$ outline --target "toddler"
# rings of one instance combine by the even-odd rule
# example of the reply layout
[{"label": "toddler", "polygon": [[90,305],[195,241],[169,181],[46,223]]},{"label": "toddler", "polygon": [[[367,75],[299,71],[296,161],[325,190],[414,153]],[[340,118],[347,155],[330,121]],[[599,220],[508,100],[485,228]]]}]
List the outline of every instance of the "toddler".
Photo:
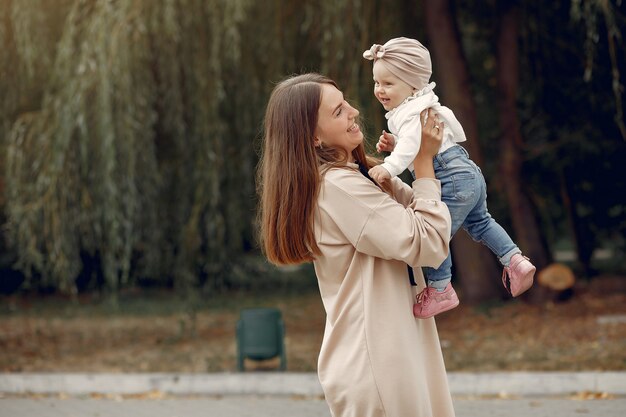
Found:
[{"label": "toddler", "polygon": [[[442,199],[448,206],[452,220],[452,235],[462,226],[474,240],[483,243],[495,254],[504,267],[502,281],[508,292],[515,297],[531,288],[536,267],[521,252],[506,232],[488,213],[486,201],[486,185],[480,169],[469,157],[467,151],[457,143],[467,141],[463,128],[450,109],[441,105],[433,90],[436,83],[429,82],[432,71],[430,55],[427,49],[417,40],[402,37],[392,39],[383,45],[374,44],[371,48],[363,53],[364,58],[373,61],[374,94],[387,112],[388,127],[392,135],[384,131],[377,144],[377,151],[391,151],[382,164],[372,168],[368,173],[380,184],[409,168],[419,149],[422,127],[420,113],[427,108],[432,108],[443,122],[443,140],[438,154],[434,159],[435,176],[441,181]],[[438,269],[424,268],[427,285],[418,296],[412,310],[416,318],[427,318],[456,307],[460,302],[451,284],[451,256],[449,255]]]}]

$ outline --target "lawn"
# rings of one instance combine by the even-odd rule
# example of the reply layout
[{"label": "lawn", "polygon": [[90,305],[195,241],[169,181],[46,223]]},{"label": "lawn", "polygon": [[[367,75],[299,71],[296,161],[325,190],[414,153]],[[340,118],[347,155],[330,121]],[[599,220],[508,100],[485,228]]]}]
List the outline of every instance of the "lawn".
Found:
[{"label": "lawn", "polygon": [[[283,312],[286,328],[287,365],[289,371],[314,371],[324,325],[324,311],[316,290],[291,292],[281,289],[280,293],[233,293],[216,296],[203,301],[194,317],[182,301],[169,293],[134,292],[122,294],[117,308],[86,296],[73,300],[57,297],[5,297],[0,299],[0,372],[218,372],[235,370],[236,349],[235,328],[240,309],[252,307],[277,307]],[[469,305],[461,300],[461,306],[436,318],[447,368],[451,371],[475,371],[520,370],[539,371],[626,370],[626,277],[605,276],[577,285],[574,297],[566,302],[533,306],[517,300],[508,300],[480,305]],[[274,363],[249,365],[271,367]]]}]

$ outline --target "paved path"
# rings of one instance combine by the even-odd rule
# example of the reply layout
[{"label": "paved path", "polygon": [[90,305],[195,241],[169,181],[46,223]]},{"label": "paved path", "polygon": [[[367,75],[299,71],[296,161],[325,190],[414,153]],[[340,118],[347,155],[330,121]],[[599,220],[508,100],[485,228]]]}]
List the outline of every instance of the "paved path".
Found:
[{"label": "paved path", "polygon": [[[127,398],[111,396],[107,398],[23,397],[9,397],[0,398],[0,417],[331,417],[324,401],[317,398],[238,396],[214,397],[172,397],[152,399]],[[585,416],[602,417],[626,417],[626,398],[622,397],[610,399],[594,399],[588,400],[563,397],[556,398],[490,399],[466,397],[454,399],[457,417],[581,417]]]},{"label": "paved path", "polygon": [[[0,417],[249,417],[331,417],[326,404],[322,399],[322,392],[316,374],[282,373],[166,374],[0,374]],[[519,372],[515,373],[448,373],[457,417],[626,417],[626,372],[543,373],[538,372]]]},{"label": "paved path", "polygon": [[[166,394],[215,396],[220,395],[269,395],[318,397],[323,394],[317,375],[312,373],[268,372],[254,373],[217,373],[195,374],[144,373],[102,374],[80,373],[71,374],[61,373],[0,373],[0,393],[11,394],[33,393],[46,394],[63,393],[69,395],[88,395],[92,393],[129,395],[158,391]],[[626,372],[494,372],[490,373],[448,373],[451,394],[455,396],[493,396],[514,395],[525,397],[567,396],[573,393],[586,392],[605,393],[616,396],[626,396]]]}]

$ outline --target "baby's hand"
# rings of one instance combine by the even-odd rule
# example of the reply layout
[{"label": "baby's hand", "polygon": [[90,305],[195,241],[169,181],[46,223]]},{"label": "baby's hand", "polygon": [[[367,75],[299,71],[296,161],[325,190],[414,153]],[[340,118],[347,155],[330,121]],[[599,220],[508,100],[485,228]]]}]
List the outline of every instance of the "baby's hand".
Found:
[{"label": "baby's hand", "polygon": [[368,173],[378,184],[382,184],[390,179],[391,177],[390,173],[383,166],[379,165],[377,165],[370,169]]},{"label": "baby's hand", "polygon": [[393,135],[383,130],[378,142],[376,145],[376,149],[379,153],[384,151],[387,152],[392,152],[395,147],[395,139]]}]

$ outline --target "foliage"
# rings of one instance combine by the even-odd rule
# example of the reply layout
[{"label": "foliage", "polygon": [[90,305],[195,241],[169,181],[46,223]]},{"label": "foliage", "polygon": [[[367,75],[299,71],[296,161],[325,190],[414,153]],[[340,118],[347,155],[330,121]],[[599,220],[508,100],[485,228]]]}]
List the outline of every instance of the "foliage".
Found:
[{"label": "foliage", "polygon": [[[354,0],[257,1],[247,0],[4,0],[0,1],[0,169],[0,202],[5,252],[15,255],[12,267],[23,272],[28,288],[50,287],[68,292],[97,288],[113,291],[136,284],[173,286],[185,292],[202,288],[207,291],[241,285],[242,277],[254,279],[268,269],[247,255],[258,253],[254,233],[254,169],[264,107],[273,84],[288,74],[314,70],[335,78],[363,115],[367,131],[377,132],[385,126],[384,114],[371,97],[371,65],[360,57],[370,45],[408,32],[421,38],[419,12],[407,13],[408,1]],[[521,103],[524,136],[529,139],[527,182],[548,229],[563,230],[561,189],[566,188],[595,241],[624,231],[624,182],[606,182],[604,173],[617,174],[625,153],[620,124],[623,63],[613,57],[623,56],[621,1],[573,0],[570,11],[567,4],[536,5],[524,1],[524,76]],[[491,3],[458,2],[458,15],[464,19],[464,47],[475,72],[481,126],[486,126],[483,148],[490,149],[490,130],[493,58],[491,32],[481,25],[489,21]],[[604,172],[576,169],[590,160],[601,162]],[[602,28],[611,34],[607,42],[595,41]],[[494,161],[485,170],[494,173]]]},{"label": "foliage", "polygon": [[[592,252],[601,247],[610,247],[618,258],[625,248],[626,224],[626,205],[622,196],[626,194],[626,182],[621,173],[626,155],[626,139],[623,132],[624,60],[614,58],[626,56],[626,45],[623,38],[626,21],[622,1],[574,0],[570,2],[543,3],[516,1],[520,9],[520,82],[518,102],[519,116],[524,146],[524,188],[530,196],[542,222],[542,231],[552,249],[565,242],[567,247],[576,250],[581,272],[588,277],[595,272],[590,269]],[[474,95],[478,107],[481,144],[485,156],[483,170],[489,183],[489,203],[492,214],[509,230],[508,211],[503,197],[504,191],[498,172],[500,167],[498,139],[499,135],[496,110],[495,71],[498,64],[494,57],[496,39],[493,4],[485,8],[484,2],[462,1],[457,11],[473,79]]]},{"label": "foliage", "polygon": [[[355,68],[362,66],[347,32],[342,35],[335,29],[343,13],[359,7],[360,2],[339,2],[320,17],[313,2],[302,8],[291,2],[172,0],[160,2],[133,0],[80,0],[55,3],[33,0],[27,2],[7,1],[2,6],[2,64],[5,74],[3,88],[10,92],[2,110],[2,135],[6,158],[6,207],[9,245],[17,255],[16,267],[25,273],[28,285],[77,291],[77,281],[113,290],[137,281],[171,284],[184,290],[204,285],[208,289],[225,287],[234,269],[241,268],[241,254],[255,247],[253,231],[255,140],[271,83],[320,59],[319,49],[301,47],[315,41],[308,28],[318,28],[327,45],[323,69],[336,76],[347,50]],[[267,37],[259,37],[253,23],[277,21]]]},{"label": "foliage", "polygon": [[[544,15],[529,7],[526,11],[527,24],[525,34],[526,61],[524,82],[526,89],[520,108],[524,115],[523,133],[528,140],[527,178],[533,185],[536,205],[544,216],[544,223],[552,241],[563,239],[563,234],[576,243],[579,261],[588,274],[591,255],[594,249],[612,242],[624,247],[623,237],[626,233],[626,207],[622,196],[626,193],[626,182],[621,174],[626,153],[626,141],[622,113],[623,85],[624,61],[616,62],[613,55],[626,55],[626,47],[621,36],[626,18],[610,1],[585,0],[572,2],[571,9],[567,4],[553,3],[551,13]],[[601,42],[600,36],[606,36],[607,42]],[[554,28],[558,28],[562,33],[557,34]]]},{"label": "foliage", "polygon": [[[243,251],[245,241],[251,241],[251,225],[246,220],[252,207],[250,187],[236,187],[233,180],[240,173],[225,168],[224,154],[243,173],[252,162],[242,143],[227,140],[228,128],[220,107],[229,100],[223,75],[238,64],[239,50],[234,30],[223,31],[224,27],[237,28],[248,2],[167,1],[158,3],[128,0],[108,1],[79,0],[69,3],[48,81],[43,83],[41,106],[28,113],[19,111],[8,139],[6,177],[9,237],[18,254],[17,267],[26,273],[32,284],[55,286],[71,292],[86,259],[100,263],[104,287],[114,291],[132,279],[168,281],[185,288],[201,283],[210,273],[219,276],[228,265],[225,260]],[[58,6],[43,1],[26,4],[14,2],[9,9],[27,17]],[[28,43],[23,51],[15,47],[23,63],[39,55],[39,49],[50,49],[48,38]],[[14,19],[4,32],[19,34],[24,26]]]}]

